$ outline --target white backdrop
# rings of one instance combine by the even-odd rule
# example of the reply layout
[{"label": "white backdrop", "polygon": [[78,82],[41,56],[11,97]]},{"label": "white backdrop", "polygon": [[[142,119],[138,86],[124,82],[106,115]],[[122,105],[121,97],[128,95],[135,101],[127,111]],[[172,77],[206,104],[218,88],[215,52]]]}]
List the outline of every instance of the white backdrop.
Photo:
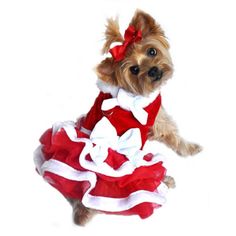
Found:
[{"label": "white backdrop", "polygon": [[[142,235],[147,234],[172,236],[176,235],[189,236],[213,234],[217,232],[221,235],[235,235],[235,179],[235,103],[235,69],[236,39],[235,26],[236,18],[234,1],[200,0],[196,1],[180,0],[176,1],[146,0],[119,0],[54,1],[50,0],[32,1],[7,1],[0,1],[0,146],[1,150],[0,179],[1,192],[0,197],[0,235],[80,235],[124,235],[129,234]],[[140,8],[152,14],[163,27],[170,42],[175,71],[173,78],[162,91],[163,104],[176,121],[183,137],[198,142],[204,147],[204,151],[197,156],[183,159],[162,145],[151,144],[167,157],[167,167],[169,174],[175,177],[178,186],[169,192],[167,204],[156,211],[153,216],[145,220],[141,220],[137,217],[128,217],[99,215],[85,228],[74,226],[71,219],[71,208],[59,193],[41,179],[34,170],[32,154],[38,143],[38,139],[43,131],[59,120],[74,120],[81,114],[87,112],[98,92],[95,85],[96,77],[93,68],[103,58],[100,54],[102,43],[105,21],[107,17],[119,15],[122,32],[126,28],[136,8]]]}]

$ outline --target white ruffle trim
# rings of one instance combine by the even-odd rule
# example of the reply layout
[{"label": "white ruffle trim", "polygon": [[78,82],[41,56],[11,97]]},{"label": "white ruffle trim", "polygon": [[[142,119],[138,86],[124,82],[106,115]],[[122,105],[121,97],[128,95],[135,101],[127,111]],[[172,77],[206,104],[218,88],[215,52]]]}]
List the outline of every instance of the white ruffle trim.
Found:
[{"label": "white ruffle trim", "polygon": [[[96,174],[92,172],[88,171],[79,171],[71,167],[66,164],[56,160],[52,159],[48,161],[44,161],[43,155],[41,151],[41,146],[36,150],[34,159],[37,168],[43,177],[45,172],[50,172],[56,174],[69,180],[78,181],[89,181],[90,185],[89,189],[85,193],[82,199],[82,202],[86,207],[102,211],[113,212],[119,212],[123,211],[128,210],[137,205],[144,202],[151,202],[159,205],[163,205],[166,201],[165,196],[167,192],[167,186],[163,183],[161,183],[155,192],[151,192],[143,190],[141,190],[134,192],[125,198],[112,198],[108,197],[94,196],[90,194],[91,190],[95,187],[97,179]],[[44,179],[47,181],[50,183],[50,180]]]},{"label": "white ruffle trim", "polygon": [[[137,167],[144,166],[150,166],[164,160],[163,156],[158,154],[153,157],[151,161],[147,161],[143,159],[145,152],[140,150],[141,141],[138,139],[141,139],[140,133],[135,129],[128,130],[129,132],[123,136],[119,137],[115,134],[115,130],[112,130],[113,127],[105,117],[98,122],[91,134],[92,140],[85,138],[78,138],[75,128],[75,125],[72,121],[68,122],[56,123],[53,127],[53,136],[63,128],[71,141],[85,143],[85,146],[82,151],[78,160],[83,168],[84,168],[88,171],[79,171],[59,161],[51,159],[46,162],[41,151],[41,146],[34,152],[34,159],[37,170],[43,176],[46,171],[56,174],[70,180],[79,181],[87,181],[90,183],[90,187],[83,196],[82,203],[87,207],[103,211],[114,212],[118,212],[127,210],[143,202],[150,202],[162,205],[165,201],[165,197],[167,190],[167,186],[163,183],[159,186],[155,192],[151,192],[143,190],[135,191],[126,198],[113,198],[96,196],[92,196],[90,192],[96,185],[97,178],[95,172],[103,174],[107,176],[116,177],[121,177],[132,173]],[[126,155],[129,160],[122,164],[121,167],[115,170],[105,162],[108,147],[107,143],[109,139],[109,144],[119,152]],[[92,161],[86,160],[85,155],[93,153]],[[110,129],[109,135],[103,130],[107,130]],[[137,154],[137,158],[131,158],[135,156]],[[46,179],[49,183],[51,181]],[[94,143],[97,145],[94,147]]]},{"label": "white ruffle trim", "polygon": [[[90,136],[90,139],[86,138],[78,138],[75,128],[75,124],[71,121],[67,122],[56,123],[53,127],[53,134],[60,131],[63,128],[71,141],[76,142],[82,142],[86,144],[80,155],[79,161],[82,167],[88,170],[102,174],[112,177],[121,177],[125,175],[132,174],[134,170],[138,167],[143,166],[150,166],[166,159],[160,154],[156,154],[150,161],[146,161],[143,157],[147,154],[144,150],[140,150],[141,146],[141,135],[139,129],[134,128],[127,131],[121,137],[117,136],[116,130],[115,129],[107,118],[103,117],[95,126]],[[120,168],[114,170],[111,166],[104,162],[107,157],[109,147],[121,154],[123,154],[130,160],[123,163]],[[93,162],[86,160],[86,154],[90,154]]]}]

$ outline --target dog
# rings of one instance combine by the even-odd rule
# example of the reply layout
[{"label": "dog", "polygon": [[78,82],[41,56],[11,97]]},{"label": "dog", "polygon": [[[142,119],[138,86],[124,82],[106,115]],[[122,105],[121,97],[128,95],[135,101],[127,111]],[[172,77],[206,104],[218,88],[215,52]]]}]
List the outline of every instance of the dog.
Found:
[{"label": "dog", "polygon": [[[145,96],[160,88],[165,85],[166,81],[172,77],[173,71],[173,66],[169,50],[169,44],[163,30],[160,25],[156,22],[152,16],[138,9],[129,24],[133,26],[137,29],[141,29],[142,35],[142,40],[133,44],[127,48],[126,54],[123,60],[116,62],[113,57],[108,57],[101,62],[97,67],[96,70],[98,78],[102,81],[113,86],[120,87],[133,94]],[[154,125],[150,129],[148,140],[156,140],[165,144],[166,145],[179,155],[184,157],[197,154],[202,150],[201,146],[197,144],[189,142],[180,136],[176,124],[166,111],[162,105],[154,122]],[[105,36],[105,43],[102,52],[104,53],[108,53],[112,44],[116,42],[124,43],[124,39],[119,29],[118,20],[108,19],[108,23],[106,27]],[[74,221],[76,224],[83,225],[92,217],[95,212],[91,209],[84,207],[82,203],[78,201],[73,202],[74,217]],[[174,177],[166,176],[164,181],[170,189],[171,188],[175,187]]]},{"label": "dog", "polygon": [[[161,103],[159,92],[162,86],[172,77],[173,71],[173,66],[169,50],[169,44],[161,27],[152,16],[138,9],[134,15],[124,36],[120,33],[118,20],[108,19],[105,34],[105,43],[102,51],[104,54],[111,53],[112,56],[108,56],[96,66],[96,71],[98,78],[98,87],[102,92],[96,100],[94,105],[89,113],[85,116],[80,118],[76,123],[77,133],[81,131],[84,133],[82,137],[87,134],[98,146],[103,138],[94,138],[94,133],[93,129],[100,129],[101,133],[106,131],[105,126],[97,127],[104,124],[109,125],[109,118],[114,111],[122,117],[118,119],[114,118],[111,122],[122,136],[121,142],[125,135],[128,140],[132,135],[125,133],[129,129],[140,136],[139,141],[134,141],[133,146],[140,142],[139,149],[146,139],[159,141],[165,144],[180,156],[186,156],[198,154],[202,149],[200,145],[189,142],[182,138],[179,133],[176,124],[163,107]],[[75,224],[84,225],[99,211],[90,207],[91,203],[84,204],[82,201],[68,195],[64,194],[73,207],[73,219]],[[68,131],[70,125],[66,124],[55,128],[48,133],[45,138],[41,138],[41,143],[45,146],[44,151],[47,158],[52,156],[50,148],[45,144],[50,139],[47,137],[59,132],[61,135],[61,127]],[[160,164],[160,178],[163,178],[163,183],[169,188],[175,188],[175,182],[173,177],[165,175],[165,170]],[[138,98],[135,102],[142,100],[148,108],[135,110],[134,107],[127,105],[134,98]],[[101,158],[104,152],[103,146],[97,149],[91,145],[91,155],[95,155],[97,159]],[[152,114],[152,110],[155,110],[155,115],[151,115],[153,120],[152,125],[143,125],[150,121],[146,113]],[[55,175],[46,176],[49,183],[53,184]],[[53,167],[48,168],[50,163],[46,163],[43,170],[52,171]],[[139,216],[145,218],[152,214],[152,209],[148,214]],[[114,110],[119,102],[122,109],[118,110]],[[141,151],[137,151],[139,156],[146,157]],[[78,142],[77,137],[70,137],[74,142]],[[128,157],[131,154],[122,152],[123,148],[120,152]],[[106,97],[107,91],[114,97]],[[94,124],[99,122],[99,125],[90,125],[90,119]],[[95,165],[91,171],[96,172],[97,166]],[[74,132],[69,131],[67,136],[71,136]],[[130,110],[132,113],[124,113],[124,110]],[[97,162],[99,166],[103,165],[101,160]],[[106,212],[106,207],[103,203],[102,209]],[[131,156],[132,162],[139,163],[139,160],[133,160]],[[119,43],[119,45],[112,47],[113,43]],[[146,101],[154,96],[150,103]],[[127,116],[132,120],[123,120]],[[127,123],[130,123],[129,127],[124,129]],[[109,138],[102,142],[110,142]],[[58,167],[54,173],[58,175]],[[60,184],[58,189],[63,192]],[[42,172],[42,171],[39,166],[37,171]],[[70,183],[73,189],[75,183]],[[125,148],[129,144],[125,141]],[[102,150],[101,155],[96,153]],[[63,145],[68,139],[63,140]],[[141,136],[140,133],[137,128],[141,129]],[[106,156],[109,151],[105,150]],[[64,156],[65,151],[61,152]],[[61,182],[64,183],[65,179]]]}]

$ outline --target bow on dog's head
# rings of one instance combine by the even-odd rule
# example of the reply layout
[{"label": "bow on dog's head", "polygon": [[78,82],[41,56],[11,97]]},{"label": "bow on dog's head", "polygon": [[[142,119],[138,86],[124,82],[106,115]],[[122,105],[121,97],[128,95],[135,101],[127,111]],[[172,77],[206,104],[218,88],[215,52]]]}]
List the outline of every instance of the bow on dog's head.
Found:
[{"label": "bow on dog's head", "polygon": [[112,55],[113,59],[117,62],[121,61],[125,58],[126,52],[129,46],[135,43],[136,42],[140,41],[142,38],[142,34],[141,30],[136,30],[134,26],[130,25],[125,32],[124,36],[124,40],[122,45],[118,45],[110,49],[109,51]]},{"label": "bow on dog's head", "polygon": [[[97,74],[100,79],[109,84],[120,87],[132,93],[146,96],[162,85],[172,74],[172,65],[171,58],[168,51],[169,45],[166,39],[163,31],[158,23],[148,14],[139,10],[137,10],[123,37],[120,32],[118,22],[117,20],[109,19],[105,33],[105,43],[103,49],[103,53],[109,53],[110,51],[112,57],[108,57],[97,66]],[[111,47],[112,43],[120,43],[114,47]]]}]

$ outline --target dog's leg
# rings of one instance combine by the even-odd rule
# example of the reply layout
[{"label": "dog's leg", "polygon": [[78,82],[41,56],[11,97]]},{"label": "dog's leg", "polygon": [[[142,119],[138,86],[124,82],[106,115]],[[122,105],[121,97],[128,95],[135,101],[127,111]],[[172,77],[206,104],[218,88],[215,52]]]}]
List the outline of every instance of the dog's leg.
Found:
[{"label": "dog's leg", "polygon": [[176,186],[174,178],[170,176],[165,176],[165,177],[163,181],[167,186],[169,188],[175,188]]},{"label": "dog's leg", "polygon": [[176,125],[172,119],[166,112],[162,106],[159,111],[158,115],[155,121],[154,125],[151,129],[149,137],[150,140],[157,140],[164,143],[178,154],[182,156],[186,156],[193,155],[198,153],[203,149],[200,145],[186,141],[179,135],[178,130]]},{"label": "dog's leg", "polygon": [[94,215],[95,215],[96,211],[88,208],[86,207],[78,200],[68,199],[67,197],[67,199],[72,206],[73,210],[73,219],[74,223],[81,226],[85,226],[91,219]]}]

